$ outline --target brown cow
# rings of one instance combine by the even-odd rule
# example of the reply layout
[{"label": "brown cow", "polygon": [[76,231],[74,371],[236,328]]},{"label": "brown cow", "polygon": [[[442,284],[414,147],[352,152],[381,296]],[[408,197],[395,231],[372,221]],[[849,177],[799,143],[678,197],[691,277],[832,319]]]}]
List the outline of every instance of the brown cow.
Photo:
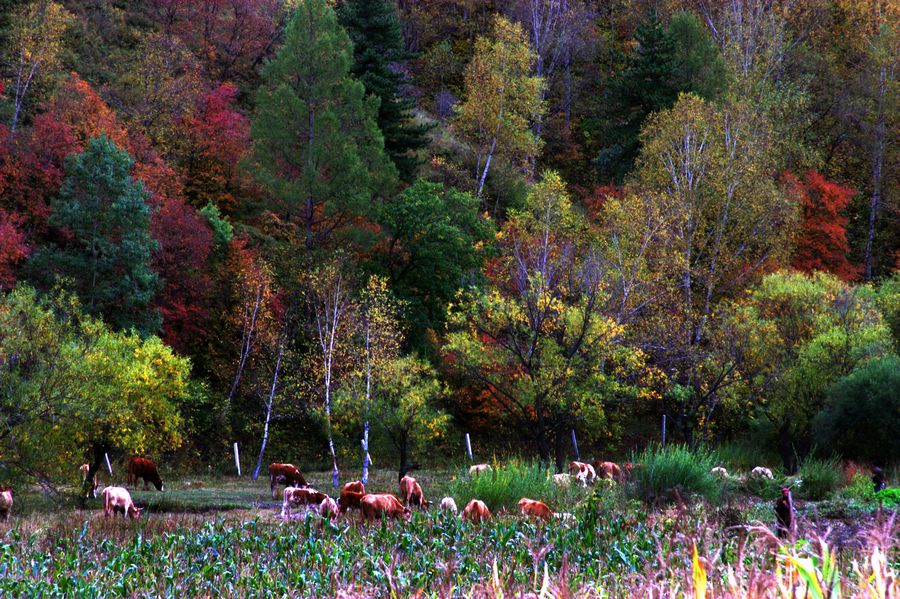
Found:
[{"label": "brown cow", "polygon": [[416,506],[423,508],[428,506],[429,502],[425,500],[421,487],[414,477],[404,476],[400,481],[400,495],[404,503],[407,507]]},{"label": "brown cow", "polygon": [[360,500],[361,514],[362,519],[369,521],[382,517],[401,518],[406,520],[410,517],[411,513],[410,509],[404,506],[397,497],[391,494],[367,494]]},{"label": "brown cow", "polygon": [[545,520],[549,520],[553,518],[553,513],[547,505],[540,501],[523,498],[518,503],[519,509],[522,514],[529,517],[533,517]]},{"label": "brown cow", "polygon": [[360,481],[354,481],[346,483],[343,487],[341,491],[350,491],[365,494],[365,488],[364,484]]},{"label": "brown cow", "polygon": [[461,515],[462,519],[474,523],[485,522],[491,520],[491,515],[487,506],[483,501],[476,499],[471,499],[465,507]]},{"label": "brown cow", "polygon": [[584,487],[595,482],[597,475],[594,467],[590,464],[577,461],[572,461],[568,468],[570,476],[581,482]]},{"label": "brown cow", "polygon": [[304,487],[308,486],[306,481],[299,469],[295,465],[287,463],[273,463],[268,466],[268,471],[270,475],[270,491],[275,498],[275,488],[276,484],[281,484],[287,487]]},{"label": "brown cow", "polygon": [[361,500],[366,494],[361,492],[356,492],[348,490],[344,490],[340,494],[338,502],[338,512],[343,513],[352,509],[359,509],[361,508],[360,504]]},{"label": "brown cow", "polygon": [[622,471],[620,467],[613,462],[607,461],[595,460],[594,466],[599,477],[602,478],[619,481],[623,480],[622,477]]},{"label": "brown cow", "polygon": [[143,479],[144,483],[143,486],[144,490],[148,490],[148,482],[152,483],[159,492],[164,490],[163,483],[159,475],[156,463],[149,459],[141,457],[131,457],[128,462],[126,483],[130,486],[136,486],[138,479]]},{"label": "brown cow", "polygon": [[140,518],[142,510],[135,506],[127,489],[120,487],[114,487],[110,486],[103,489],[102,494],[104,502],[104,515],[107,517],[115,513],[122,512],[123,518],[127,516],[135,519]]},{"label": "brown cow", "polygon": [[291,506],[308,506],[312,505],[317,506],[321,504],[328,496],[311,488],[285,487],[283,495],[282,517],[289,518],[291,514]]},{"label": "brown cow", "polygon": [[0,487],[0,520],[8,521],[10,512],[13,504],[13,489],[9,487]]}]

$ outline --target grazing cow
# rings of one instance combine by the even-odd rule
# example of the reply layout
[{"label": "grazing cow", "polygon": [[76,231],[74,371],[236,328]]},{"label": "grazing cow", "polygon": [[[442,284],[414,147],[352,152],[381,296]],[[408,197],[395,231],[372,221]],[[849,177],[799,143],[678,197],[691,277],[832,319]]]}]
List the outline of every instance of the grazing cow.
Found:
[{"label": "grazing cow", "polygon": [[781,497],[776,502],[775,508],[776,516],[776,530],[778,538],[786,538],[792,533],[793,515],[793,504],[791,494],[789,488],[783,488]]},{"label": "grazing cow", "polygon": [[492,471],[492,468],[489,464],[483,463],[470,466],[469,471],[469,476],[474,476],[487,473]]},{"label": "grazing cow", "polygon": [[716,476],[718,478],[728,478],[729,476],[727,470],[723,467],[714,467],[710,471],[712,475]]},{"label": "grazing cow", "polygon": [[148,490],[148,482],[152,483],[159,492],[164,490],[163,483],[159,475],[156,463],[149,459],[141,457],[131,457],[128,462],[126,483],[130,486],[136,486],[138,479],[143,479],[144,483],[143,486],[144,490]]},{"label": "grazing cow", "polygon": [[338,504],[338,512],[343,513],[352,509],[361,509],[361,500],[366,494],[364,493],[345,490],[340,493]]},{"label": "grazing cow", "polygon": [[365,488],[364,484],[360,481],[354,481],[346,483],[343,487],[341,491],[349,491],[366,494]]},{"label": "grazing cow", "polygon": [[624,463],[621,468],[623,480],[630,480],[632,477],[634,469],[640,468],[643,465],[634,463],[629,461]]},{"label": "grazing cow", "polygon": [[458,509],[454,499],[448,496],[442,499],[440,503],[440,509],[443,511],[448,511],[455,515],[458,513]]},{"label": "grazing cow", "polygon": [[0,487],[0,520],[8,521],[10,512],[13,504],[13,489],[9,487]]},{"label": "grazing cow", "polygon": [[310,488],[286,487],[283,493],[283,504],[281,514],[283,518],[289,518],[291,514],[291,506],[318,506],[328,497],[325,494]]},{"label": "grazing cow", "polygon": [[423,508],[428,506],[429,502],[425,500],[421,487],[414,477],[404,476],[400,481],[400,495],[404,503],[407,507],[416,506]]},{"label": "grazing cow", "polygon": [[465,507],[462,514],[462,519],[473,523],[488,522],[491,518],[491,514],[487,506],[483,501],[476,499],[471,499]]},{"label": "grazing cow", "polygon": [[760,479],[761,478],[770,479],[770,480],[774,478],[772,471],[766,467],[758,466],[752,469],[750,476],[752,478]]},{"label": "grazing cow", "polygon": [[570,474],[566,473],[560,473],[552,475],[553,482],[557,486],[563,488],[568,488],[571,484],[572,478]]},{"label": "grazing cow", "polygon": [[518,503],[519,509],[522,514],[529,517],[533,517],[545,520],[550,520],[553,516],[552,510],[545,504],[539,501],[526,498],[522,498]]},{"label": "grazing cow", "polygon": [[615,462],[596,460],[593,464],[596,470],[597,475],[601,478],[618,481],[622,481],[622,470]]},{"label": "grazing cow", "polygon": [[[93,478],[91,489],[87,491],[85,497],[91,497],[96,498],[98,493],[99,484],[98,477],[98,472],[95,472]],[[87,481],[90,471],[90,465],[87,463],[80,465],[79,470],[82,480],[82,487],[86,486]]]},{"label": "grazing cow", "polygon": [[596,471],[591,464],[575,461],[574,461],[569,464],[569,474],[581,483],[585,488],[589,483],[593,484],[597,477]]},{"label": "grazing cow", "polygon": [[360,500],[361,516],[363,520],[370,521],[382,517],[400,518],[407,520],[411,516],[411,512],[409,508],[404,506],[398,498],[391,494],[367,494]]},{"label": "grazing cow", "polygon": [[326,497],[319,505],[317,509],[319,515],[325,518],[330,518],[337,517],[339,512],[337,503],[330,497]]},{"label": "grazing cow", "polygon": [[115,513],[122,512],[123,518],[127,516],[135,519],[140,518],[142,510],[135,505],[127,489],[120,487],[115,487],[111,486],[103,489],[102,493],[104,504],[104,515],[107,517]]},{"label": "grazing cow", "polygon": [[304,487],[308,486],[301,472],[295,465],[287,463],[273,463],[268,466],[268,471],[270,475],[270,488],[273,498],[276,497],[275,490],[276,483],[287,487]]}]

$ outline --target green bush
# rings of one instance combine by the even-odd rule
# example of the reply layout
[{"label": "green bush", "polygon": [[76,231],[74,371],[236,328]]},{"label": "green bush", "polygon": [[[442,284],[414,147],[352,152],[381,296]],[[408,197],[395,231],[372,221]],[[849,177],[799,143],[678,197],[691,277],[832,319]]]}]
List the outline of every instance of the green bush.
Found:
[{"label": "green bush", "polygon": [[547,469],[538,463],[523,462],[518,460],[514,460],[502,465],[494,464],[492,472],[472,477],[465,470],[451,485],[449,494],[454,497],[460,509],[472,499],[479,499],[485,502],[489,509],[493,512],[502,508],[515,511],[519,499],[526,497],[543,501],[556,511],[560,510],[559,503],[566,502],[567,497],[580,492],[574,486],[567,489],[557,488],[550,477]]},{"label": "green bush", "polygon": [[839,493],[840,497],[851,500],[863,503],[872,502],[875,498],[874,486],[870,476],[862,472],[856,472],[853,476],[849,484],[844,487]]},{"label": "green bush", "polygon": [[825,459],[815,458],[808,458],[802,462],[797,476],[801,482],[796,494],[802,498],[812,500],[822,500],[834,494],[840,487],[843,477],[839,462],[835,457]]},{"label": "green bush", "polygon": [[717,501],[721,495],[722,487],[719,480],[711,473],[711,469],[719,464],[718,456],[712,451],[702,448],[693,450],[681,445],[671,445],[664,448],[649,447],[633,460],[642,466],[635,469],[633,475],[634,484],[633,489],[644,501],[670,501],[674,499],[674,490],[677,489],[681,497],[686,499],[690,496],[701,496],[712,501]]},{"label": "green bush", "polygon": [[892,456],[900,455],[900,359],[895,355],[871,361],[835,383],[828,389],[828,399],[824,409],[814,419],[814,429],[818,442],[823,446],[832,448],[847,458],[856,458],[878,463]]}]

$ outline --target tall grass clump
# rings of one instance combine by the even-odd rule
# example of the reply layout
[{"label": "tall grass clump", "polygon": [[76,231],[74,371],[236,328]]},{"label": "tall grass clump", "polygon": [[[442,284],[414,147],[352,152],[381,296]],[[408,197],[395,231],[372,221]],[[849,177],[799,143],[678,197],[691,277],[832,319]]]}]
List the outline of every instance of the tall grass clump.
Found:
[{"label": "tall grass clump", "polygon": [[461,508],[472,499],[484,501],[492,512],[504,508],[515,511],[519,499],[526,497],[543,501],[556,510],[555,503],[563,499],[566,491],[562,489],[557,489],[549,475],[548,470],[539,463],[513,460],[502,465],[494,464],[492,471],[474,476],[469,476],[468,471],[464,472],[451,484],[450,493]]},{"label": "tall grass clump", "polygon": [[776,453],[770,450],[764,449],[765,445],[756,445],[745,442],[724,443],[715,449],[719,460],[719,466],[724,466],[731,472],[749,471],[758,466],[780,462],[780,458]]},{"label": "tall grass clump", "polygon": [[840,488],[843,478],[843,474],[841,470],[839,460],[835,457],[828,458],[808,458],[801,463],[798,474],[801,483],[797,493],[801,498],[812,500],[821,500],[830,496]]},{"label": "tall grass clump", "polygon": [[712,468],[718,465],[718,456],[713,452],[705,448],[691,449],[683,445],[671,445],[664,447],[648,447],[634,459],[635,463],[641,465],[633,471],[634,489],[639,497],[648,502],[667,501],[675,500],[675,490],[684,500],[692,496],[700,496],[712,501],[719,501],[722,489],[721,484],[711,472]]}]

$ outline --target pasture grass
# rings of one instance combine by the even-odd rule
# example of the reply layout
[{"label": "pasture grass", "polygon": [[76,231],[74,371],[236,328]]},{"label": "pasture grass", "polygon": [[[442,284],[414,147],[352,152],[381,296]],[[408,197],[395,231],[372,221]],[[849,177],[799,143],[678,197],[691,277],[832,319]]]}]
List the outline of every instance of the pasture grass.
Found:
[{"label": "pasture grass", "polygon": [[797,476],[800,481],[796,494],[801,498],[818,501],[832,496],[841,486],[844,476],[838,459],[834,457],[826,458],[819,458],[811,457],[801,463]]},{"label": "pasture grass", "polygon": [[686,500],[692,497],[701,497],[713,502],[718,501],[722,494],[722,482],[711,473],[711,469],[718,465],[719,459],[713,451],[703,448],[692,450],[685,446],[672,444],[665,447],[648,447],[634,458],[634,462],[641,465],[633,471],[633,491],[642,499],[648,502],[671,502],[680,498]]},{"label": "pasture grass", "polygon": [[467,468],[459,472],[454,478],[448,490],[448,494],[453,497],[460,509],[472,499],[481,499],[493,513],[502,510],[513,512],[517,511],[517,502],[524,497],[538,500],[545,503],[555,511],[564,511],[586,496],[587,492],[572,481],[568,487],[560,487],[553,483],[550,470],[539,463],[519,460],[512,460],[503,464],[494,463],[491,471],[470,477]]}]

